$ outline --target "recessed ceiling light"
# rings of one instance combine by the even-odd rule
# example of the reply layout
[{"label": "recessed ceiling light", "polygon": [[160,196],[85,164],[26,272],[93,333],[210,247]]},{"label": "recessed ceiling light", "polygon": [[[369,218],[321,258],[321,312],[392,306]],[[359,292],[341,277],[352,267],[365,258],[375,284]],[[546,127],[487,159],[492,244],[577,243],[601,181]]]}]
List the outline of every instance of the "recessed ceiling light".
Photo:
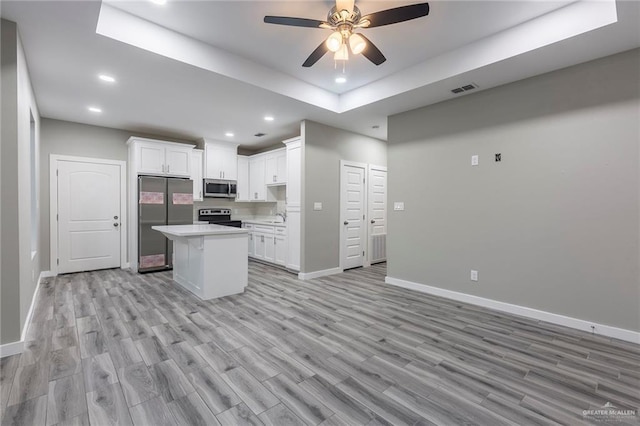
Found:
[{"label": "recessed ceiling light", "polygon": [[113,83],[116,81],[114,77],[105,74],[101,74],[97,77],[101,80],[105,82]]},{"label": "recessed ceiling light", "polygon": [[346,77],[340,76],[335,78],[335,82],[341,84],[346,83],[347,80]]},{"label": "recessed ceiling light", "polygon": [[274,117],[272,116],[265,116],[264,119],[266,121],[274,121]]},{"label": "recessed ceiling light", "polygon": [[235,134],[231,132],[227,132],[226,131],[225,136],[229,137],[233,137],[234,135]]},{"label": "recessed ceiling light", "polygon": [[165,5],[167,1],[168,0],[148,0],[151,2],[158,5]]},{"label": "recessed ceiling light", "polygon": [[102,111],[102,109],[97,107],[90,106],[89,108],[88,106],[88,110],[91,112],[97,113],[101,113]]}]

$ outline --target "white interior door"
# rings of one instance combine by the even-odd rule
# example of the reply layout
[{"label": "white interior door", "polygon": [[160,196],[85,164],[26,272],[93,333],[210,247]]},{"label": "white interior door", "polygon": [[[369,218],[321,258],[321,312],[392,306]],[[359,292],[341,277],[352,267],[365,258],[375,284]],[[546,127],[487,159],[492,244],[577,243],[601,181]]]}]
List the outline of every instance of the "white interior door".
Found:
[{"label": "white interior door", "polygon": [[386,225],[387,217],[387,172],[386,167],[370,166],[368,178],[368,198],[369,238],[369,259],[371,263],[381,262],[386,260],[386,238],[387,230]]},{"label": "white interior door", "polygon": [[58,273],[65,273],[110,268],[121,266],[121,171],[120,166],[111,164],[58,160],[57,164],[58,252]]},{"label": "white interior door", "polygon": [[364,262],[365,240],[366,227],[364,222],[365,218],[365,168],[362,167],[343,164],[341,171],[341,216],[343,229],[341,233],[342,256],[341,263],[343,269],[347,269],[362,266]]}]

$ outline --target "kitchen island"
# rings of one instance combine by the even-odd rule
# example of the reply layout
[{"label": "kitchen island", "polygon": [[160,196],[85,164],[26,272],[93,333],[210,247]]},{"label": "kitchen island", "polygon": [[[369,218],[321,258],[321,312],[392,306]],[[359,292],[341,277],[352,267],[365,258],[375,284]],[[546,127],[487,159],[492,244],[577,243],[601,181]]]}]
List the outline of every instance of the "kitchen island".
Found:
[{"label": "kitchen island", "polygon": [[248,274],[248,248],[247,233],[246,229],[210,224],[154,226],[151,228],[162,233],[173,242],[174,248],[173,278],[175,282],[204,300],[242,293],[247,284]]}]

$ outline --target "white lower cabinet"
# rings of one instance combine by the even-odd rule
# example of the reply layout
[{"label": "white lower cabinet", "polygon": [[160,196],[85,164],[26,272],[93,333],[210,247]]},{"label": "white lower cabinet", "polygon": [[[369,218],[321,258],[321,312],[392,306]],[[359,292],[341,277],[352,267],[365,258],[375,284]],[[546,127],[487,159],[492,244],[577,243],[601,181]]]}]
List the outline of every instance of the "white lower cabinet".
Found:
[{"label": "white lower cabinet", "polygon": [[265,246],[265,253],[264,260],[268,262],[275,263],[275,236],[272,234],[265,234],[263,235]]},{"label": "white lower cabinet", "polygon": [[249,236],[249,257],[263,261],[285,266],[287,263],[287,231],[285,225],[268,225],[244,223],[243,227],[248,230]]},{"label": "white lower cabinet", "polygon": [[253,232],[254,246],[254,256],[256,259],[265,260],[265,256],[266,252],[265,247],[266,247],[265,242],[265,238],[264,234]]},{"label": "white lower cabinet", "polygon": [[287,256],[287,240],[286,236],[282,235],[275,235],[275,256],[274,263],[279,265],[286,266]]}]

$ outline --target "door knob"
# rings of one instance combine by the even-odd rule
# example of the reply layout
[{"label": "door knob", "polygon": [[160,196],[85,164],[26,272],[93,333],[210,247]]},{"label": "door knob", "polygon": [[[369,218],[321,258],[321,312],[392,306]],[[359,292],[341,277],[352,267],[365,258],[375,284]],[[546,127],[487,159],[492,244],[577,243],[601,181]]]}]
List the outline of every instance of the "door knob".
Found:
[{"label": "door knob", "polygon": [[119,225],[119,223],[114,223],[113,225],[114,227],[118,227]]},{"label": "door knob", "polygon": [[375,222],[375,220],[372,219],[371,222],[373,225]]},{"label": "door knob", "polygon": [[350,223],[348,221],[344,221],[344,225],[348,225]]},{"label": "door knob", "polygon": [[113,217],[114,220],[117,220],[118,218],[117,214],[116,216]]}]

